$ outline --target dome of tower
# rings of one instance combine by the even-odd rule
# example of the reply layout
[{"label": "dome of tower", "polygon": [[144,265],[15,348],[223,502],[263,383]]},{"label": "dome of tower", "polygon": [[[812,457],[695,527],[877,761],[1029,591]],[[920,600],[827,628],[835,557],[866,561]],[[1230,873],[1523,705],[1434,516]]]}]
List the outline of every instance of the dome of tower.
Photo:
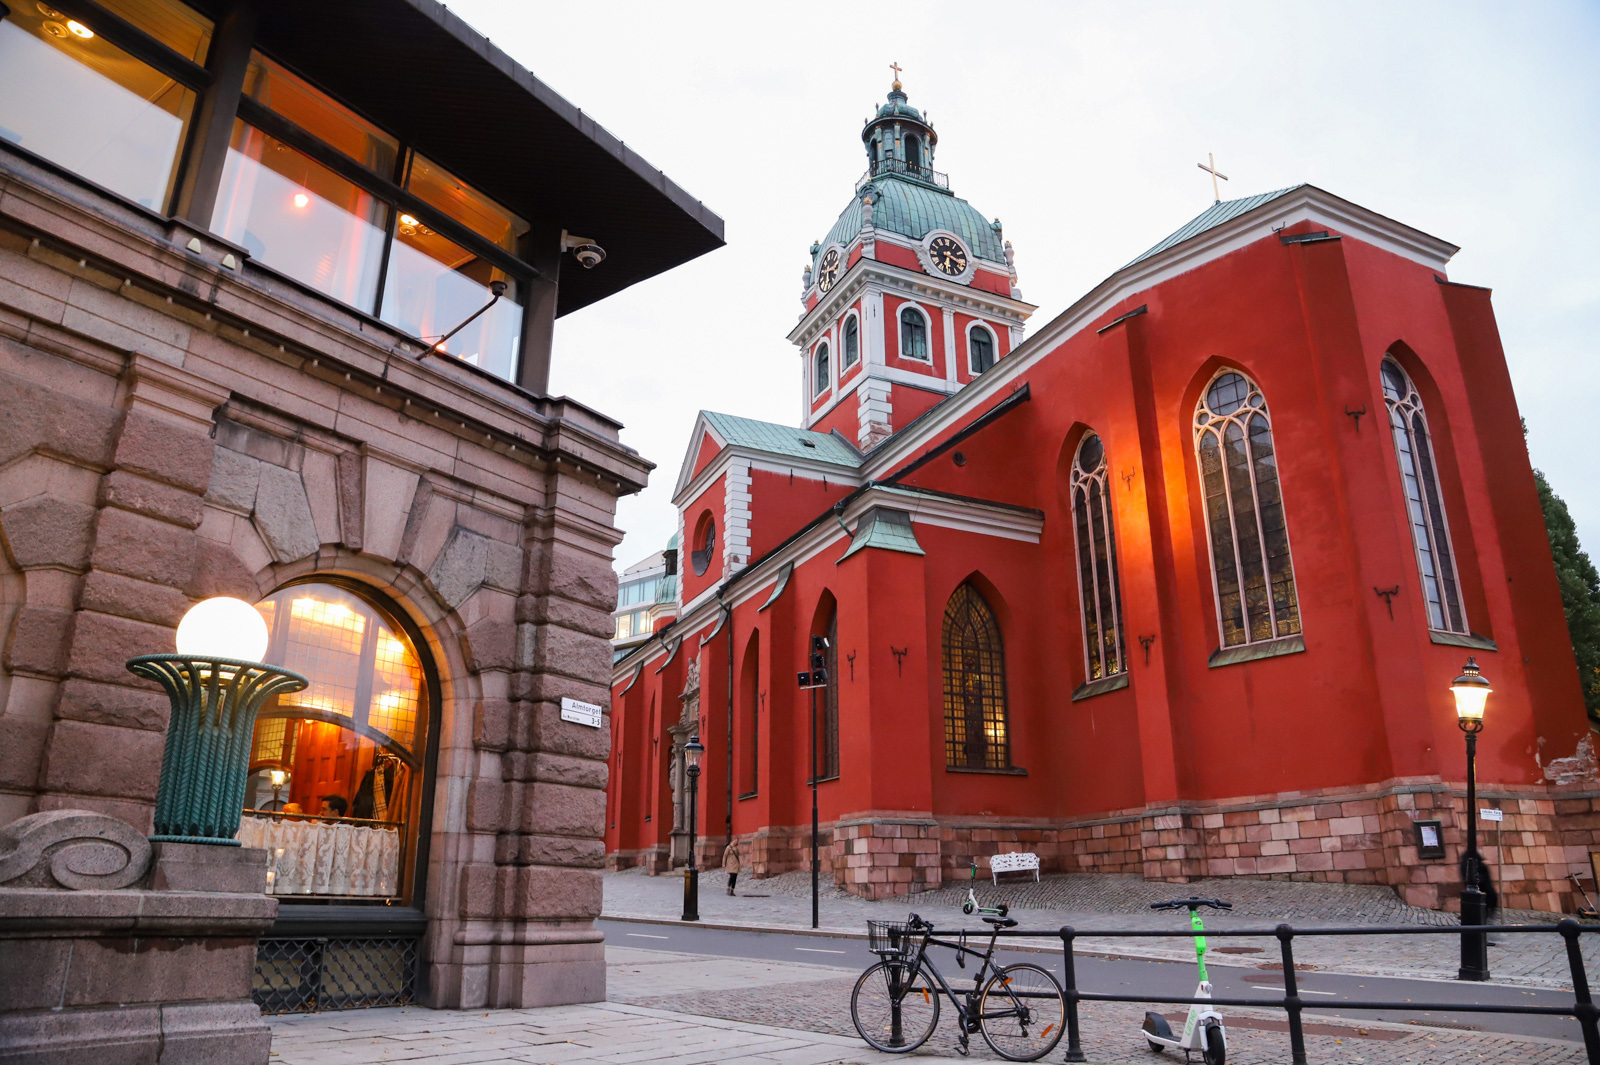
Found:
[{"label": "dome of tower", "polygon": [[898,175],[887,175],[876,178],[859,189],[818,247],[817,255],[832,244],[848,245],[861,231],[863,224],[862,197],[871,196],[874,204],[873,225],[876,230],[892,232],[919,242],[934,230],[948,231],[961,237],[977,258],[1005,267],[1004,240],[998,223],[988,220],[967,201],[950,193]]}]

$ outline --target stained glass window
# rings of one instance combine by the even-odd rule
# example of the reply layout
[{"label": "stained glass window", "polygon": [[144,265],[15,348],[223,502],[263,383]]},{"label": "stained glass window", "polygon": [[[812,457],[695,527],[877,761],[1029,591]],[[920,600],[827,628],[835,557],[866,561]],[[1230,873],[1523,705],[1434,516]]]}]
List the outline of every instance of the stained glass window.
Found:
[{"label": "stained glass window", "polygon": [[1468,633],[1434,455],[1422,400],[1410,378],[1393,358],[1385,358],[1380,366],[1383,388],[1406,500],[1408,522],[1415,549],[1430,629],[1462,634]]},{"label": "stained glass window", "polygon": [[1077,553],[1087,680],[1092,681],[1122,673],[1126,668],[1115,537],[1108,482],[1108,465],[1103,441],[1095,433],[1087,433],[1079,445],[1071,475],[1071,492]]},{"label": "stained glass window", "polygon": [[1225,371],[1213,380],[1196,408],[1194,434],[1212,559],[1221,643],[1227,647],[1286,637],[1301,632],[1298,603],[1269,415],[1265,398],[1254,383],[1237,372]]},{"label": "stained glass window", "polygon": [[962,584],[951,596],[944,613],[942,636],[943,677],[947,764],[952,767],[976,769],[1004,769],[1010,767],[1008,726],[1003,641],[994,613],[979,591],[969,583]]}]

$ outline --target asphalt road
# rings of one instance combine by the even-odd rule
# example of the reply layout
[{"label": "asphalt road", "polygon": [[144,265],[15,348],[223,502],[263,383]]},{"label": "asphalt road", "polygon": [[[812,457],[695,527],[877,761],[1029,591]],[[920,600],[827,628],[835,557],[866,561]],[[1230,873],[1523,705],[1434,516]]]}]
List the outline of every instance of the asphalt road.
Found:
[{"label": "asphalt road", "polygon": [[[1569,1016],[1484,1013],[1454,1009],[1424,1011],[1413,1009],[1376,1011],[1341,1008],[1339,1003],[1353,1001],[1463,1005],[1571,1006],[1571,992],[1519,988],[1500,985],[1302,972],[1296,974],[1308,1021],[1367,1020],[1427,1024],[1570,1040],[1581,1044],[1582,1036],[1577,1020]],[[632,947],[765,960],[795,961],[862,969],[879,960],[867,950],[865,939],[789,933],[719,929],[678,922],[651,923],[602,919],[598,923],[609,943]],[[1078,956],[1076,966],[1079,989],[1086,993],[1186,997],[1195,991],[1196,973],[1194,965],[1152,960]],[[1207,956],[1214,997],[1269,1001],[1283,997],[1282,974],[1257,968],[1257,962],[1230,963],[1212,952]],[[1035,962],[1060,977],[1060,953],[1002,949],[996,959]],[[932,949],[930,955],[951,984],[974,969],[957,969],[952,951]],[[1152,1006],[1168,1014],[1184,1012],[1184,1005]],[[1087,1002],[1080,1008],[1091,1011],[1095,1003]]]}]

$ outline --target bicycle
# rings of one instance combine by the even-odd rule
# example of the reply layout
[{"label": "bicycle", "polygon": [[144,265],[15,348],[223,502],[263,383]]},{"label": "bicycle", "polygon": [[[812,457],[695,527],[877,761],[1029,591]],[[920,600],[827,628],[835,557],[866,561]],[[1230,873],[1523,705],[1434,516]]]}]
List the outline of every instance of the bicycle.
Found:
[{"label": "bicycle", "polygon": [[[1028,963],[999,967],[993,960],[999,930],[1017,925],[1013,918],[984,916],[992,931],[987,949],[980,951],[967,946],[964,929],[958,941],[933,938],[934,926],[913,913],[905,923],[868,921],[869,949],[884,959],[868,968],[857,981],[851,995],[851,1017],[859,1034],[872,1048],[889,1053],[910,1053],[930,1038],[940,1018],[940,996],[948,998],[960,1021],[959,1053],[969,1054],[969,1035],[978,1031],[994,1052],[1011,1061],[1033,1061],[1049,1053],[1060,1040],[1067,1012],[1062,988],[1047,970]],[[929,945],[953,949],[963,970],[968,955],[981,960],[971,988],[955,988],[926,953]]]}]

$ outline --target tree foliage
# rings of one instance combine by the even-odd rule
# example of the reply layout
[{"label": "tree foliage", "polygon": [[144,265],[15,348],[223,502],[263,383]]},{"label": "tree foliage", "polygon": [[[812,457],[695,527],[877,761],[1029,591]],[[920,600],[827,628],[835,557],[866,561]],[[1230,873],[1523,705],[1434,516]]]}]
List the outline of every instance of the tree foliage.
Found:
[{"label": "tree foliage", "polygon": [[1569,631],[1578,667],[1586,706],[1590,717],[1600,721],[1600,574],[1588,555],[1581,548],[1567,505],[1552,490],[1542,471],[1534,470]]}]

